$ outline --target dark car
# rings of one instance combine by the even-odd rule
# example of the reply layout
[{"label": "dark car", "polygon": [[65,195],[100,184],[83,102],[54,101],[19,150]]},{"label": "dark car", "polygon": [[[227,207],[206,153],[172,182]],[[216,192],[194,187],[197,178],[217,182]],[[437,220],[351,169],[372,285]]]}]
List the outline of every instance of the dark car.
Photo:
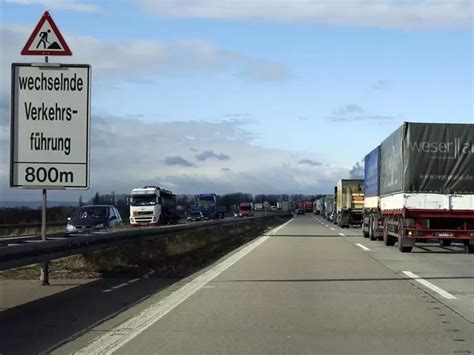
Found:
[{"label": "dark car", "polygon": [[305,213],[303,209],[299,208],[298,210],[297,208],[297,215],[304,215]]},{"label": "dark car", "polygon": [[193,211],[188,215],[187,220],[190,221],[200,221],[204,219],[204,217],[201,211]]},{"label": "dark car", "polygon": [[98,230],[108,229],[122,225],[122,219],[117,209],[111,205],[90,205],[88,206],[82,206],[77,208],[69,219],[66,228],[66,233],[79,233],[84,232],[89,233]]}]

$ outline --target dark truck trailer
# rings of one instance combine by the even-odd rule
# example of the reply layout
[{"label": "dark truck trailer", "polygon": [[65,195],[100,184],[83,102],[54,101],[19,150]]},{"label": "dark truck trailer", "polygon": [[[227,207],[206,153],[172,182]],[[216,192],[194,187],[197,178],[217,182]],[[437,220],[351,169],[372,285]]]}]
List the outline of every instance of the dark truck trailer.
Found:
[{"label": "dark truck trailer", "polygon": [[381,143],[380,150],[380,210],[384,219],[383,238],[385,245],[393,245],[397,242],[401,252],[410,252],[417,240],[437,239],[444,247],[455,241],[464,243],[466,251],[472,253],[474,249],[474,124],[414,123],[406,122]]},{"label": "dark truck trailer", "polygon": [[364,180],[360,179],[343,179],[338,181],[336,192],[336,222],[338,226],[342,228],[351,226],[352,225],[362,225],[362,219],[364,203]]},{"label": "dark truck trailer", "polygon": [[198,208],[202,213],[205,219],[217,219],[225,217],[225,206],[219,205],[217,199],[217,195],[213,193],[207,193],[203,194],[199,194],[197,199],[198,203]]},{"label": "dark truck trailer", "polygon": [[363,236],[370,239],[370,240],[383,239],[383,231],[384,217],[381,212],[380,207],[380,145],[364,157],[364,192],[365,196],[364,203],[362,228]]}]

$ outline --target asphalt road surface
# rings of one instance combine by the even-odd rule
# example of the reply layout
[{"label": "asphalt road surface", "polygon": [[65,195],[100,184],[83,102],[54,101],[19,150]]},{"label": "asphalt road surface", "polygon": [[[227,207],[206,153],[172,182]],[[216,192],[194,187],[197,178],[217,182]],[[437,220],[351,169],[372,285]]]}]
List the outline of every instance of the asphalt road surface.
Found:
[{"label": "asphalt road surface", "polygon": [[[442,247],[432,244],[421,244],[408,254],[401,254],[396,247],[386,247],[382,243],[362,238],[360,229],[341,229],[319,217],[307,214],[296,216],[286,224],[247,244],[191,277],[172,283],[159,280],[139,280],[118,288],[111,284],[94,298],[87,299],[89,303],[111,301],[140,288],[143,282],[151,290],[147,297],[94,325],[85,332],[78,332],[52,351],[57,354],[75,353],[84,354],[105,353],[128,354],[373,354],[474,354],[474,269],[473,256],[463,253],[462,246]],[[70,300],[70,306],[74,308],[74,300]]]}]

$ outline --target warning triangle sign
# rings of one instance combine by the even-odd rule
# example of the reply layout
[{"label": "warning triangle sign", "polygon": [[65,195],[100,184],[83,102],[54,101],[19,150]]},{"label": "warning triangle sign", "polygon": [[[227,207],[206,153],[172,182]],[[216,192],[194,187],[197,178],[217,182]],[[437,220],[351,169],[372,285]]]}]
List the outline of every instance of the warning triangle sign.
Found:
[{"label": "warning triangle sign", "polygon": [[48,11],[46,11],[39,21],[21,52],[21,55],[31,55],[54,56],[71,56],[72,53],[53,20]]}]

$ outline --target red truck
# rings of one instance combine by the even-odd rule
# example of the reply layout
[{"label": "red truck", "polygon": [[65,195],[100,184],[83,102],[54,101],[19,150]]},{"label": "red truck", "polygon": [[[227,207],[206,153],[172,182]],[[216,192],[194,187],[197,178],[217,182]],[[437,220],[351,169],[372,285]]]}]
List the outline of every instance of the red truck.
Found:
[{"label": "red truck", "polygon": [[239,217],[248,217],[253,216],[253,207],[252,203],[248,202],[241,202],[239,208]]},{"label": "red truck", "polygon": [[298,207],[304,211],[305,213],[309,213],[313,212],[313,201],[309,200],[301,200],[303,201],[299,201]]}]

